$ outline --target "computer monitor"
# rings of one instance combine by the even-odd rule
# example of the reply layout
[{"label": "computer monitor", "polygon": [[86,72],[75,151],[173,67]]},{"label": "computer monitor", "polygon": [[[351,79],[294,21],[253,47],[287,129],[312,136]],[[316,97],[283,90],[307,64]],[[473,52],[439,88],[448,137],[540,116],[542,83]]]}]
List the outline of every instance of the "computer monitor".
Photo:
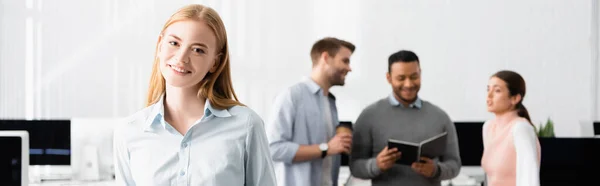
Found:
[{"label": "computer monitor", "polygon": [[0,153],[0,185],[11,186],[28,186],[29,149],[29,136],[27,131],[0,131],[0,142],[3,148],[2,153]]},{"label": "computer monitor", "polygon": [[70,149],[71,144],[70,131],[70,120],[0,120],[0,131],[13,130],[23,130],[29,132],[29,143],[30,165],[70,165],[71,152]]},{"label": "computer monitor", "polygon": [[600,138],[539,138],[541,150],[540,181],[541,185],[547,186],[558,185],[597,185],[597,171],[595,171],[600,164],[600,150],[597,149],[600,147]]},{"label": "computer monitor", "polygon": [[484,148],[483,145],[482,130],[484,122],[465,122],[457,121],[459,122],[454,122],[457,134],[458,142],[459,146],[459,150],[461,161],[463,166],[481,166],[481,160],[483,153]]},{"label": "computer monitor", "polygon": [[117,126],[121,118],[71,118],[71,131],[72,143],[71,141],[72,153],[71,163],[73,170],[73,178],[77,180],[109,180],[113,179],[114,175],[113,144],[113,137],[114,127]]}]

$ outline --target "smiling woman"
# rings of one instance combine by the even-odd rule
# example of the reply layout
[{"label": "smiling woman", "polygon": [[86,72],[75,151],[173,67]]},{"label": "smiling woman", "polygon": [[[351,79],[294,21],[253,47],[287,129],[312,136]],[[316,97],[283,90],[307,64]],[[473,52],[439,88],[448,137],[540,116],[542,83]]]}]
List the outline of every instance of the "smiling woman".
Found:
[{"label": "smiling woman", "polygon": [[129,117],[116,128],[114,136],[115,169],[117,182],[125,185],[263,185],[268,186],[275,185],[275,178],[262,120],[255,112],[239,103],[232,87],[230,75],[228,44],[224,25],[219,16],[213,9],[200,5],[189,5],[176,12],[167,22],[158,38],[154,63],[148,92],[147,107]]}]

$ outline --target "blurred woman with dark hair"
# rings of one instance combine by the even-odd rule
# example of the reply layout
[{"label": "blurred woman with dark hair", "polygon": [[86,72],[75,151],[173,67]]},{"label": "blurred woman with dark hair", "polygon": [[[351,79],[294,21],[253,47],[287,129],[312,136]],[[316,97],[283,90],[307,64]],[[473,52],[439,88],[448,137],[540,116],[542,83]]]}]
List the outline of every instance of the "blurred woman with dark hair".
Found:
[{"label": "blurred woman with dark hair", "polygon": [[483,129],[484,152],[481,162],[483,168],[487,176],[487,181],[489,186],[539,186],[539,171],[541,155],[541,151],[538,139],[531,121],[528,111],[522,103],[526,92],[525,80],[518,73],[511,71],[499,71],[490,78],[487,88],[487,110],[495,114],[495,118],[485,122]]}]

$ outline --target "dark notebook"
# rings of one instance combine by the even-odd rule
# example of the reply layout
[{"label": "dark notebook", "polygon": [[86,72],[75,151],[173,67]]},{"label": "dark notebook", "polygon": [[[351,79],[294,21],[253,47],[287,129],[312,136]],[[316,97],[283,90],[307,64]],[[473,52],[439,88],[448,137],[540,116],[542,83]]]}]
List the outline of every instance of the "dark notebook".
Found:
[{"label": "dark notebook", "polygon": [[420,157],[427,157],[432,159],[440,156],[444,154],[446,150],[446,143],[447,131],[437,135],[418,143],[392,139],[388,139],[388,149],[397,148],[400,153],[401,151],[401,158],[395,161],[397,164],[401,164],[411,166],[413,162],[419,161]]}]

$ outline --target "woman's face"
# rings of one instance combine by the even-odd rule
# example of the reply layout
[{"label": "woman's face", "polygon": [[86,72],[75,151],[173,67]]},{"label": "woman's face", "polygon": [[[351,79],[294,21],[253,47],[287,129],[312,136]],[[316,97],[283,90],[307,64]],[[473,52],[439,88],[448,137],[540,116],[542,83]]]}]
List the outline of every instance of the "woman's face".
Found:
[{"label": "woman's face", "polygon": [[494,113],[503,113],[514,109],[515,105],[520,101],[520,96],[516,95],[517,96],[511,96],[508,88],[506,82],[501,79],[496,77],[492,77],[488,82],[487,91],[487,111]]},{"label": "woman's face", "polygon": [[186,88],[190,87],[199,86],[199,82],[206,76],[207,72],[214,72],[218,66],[218,59],[216,45],[216,36],[204,21],[194,20],[189,19],[175,22],[166,28],[161,37],[159,45],[158,57],[160,61],[160,70],[167,84],[174,87]]}]

